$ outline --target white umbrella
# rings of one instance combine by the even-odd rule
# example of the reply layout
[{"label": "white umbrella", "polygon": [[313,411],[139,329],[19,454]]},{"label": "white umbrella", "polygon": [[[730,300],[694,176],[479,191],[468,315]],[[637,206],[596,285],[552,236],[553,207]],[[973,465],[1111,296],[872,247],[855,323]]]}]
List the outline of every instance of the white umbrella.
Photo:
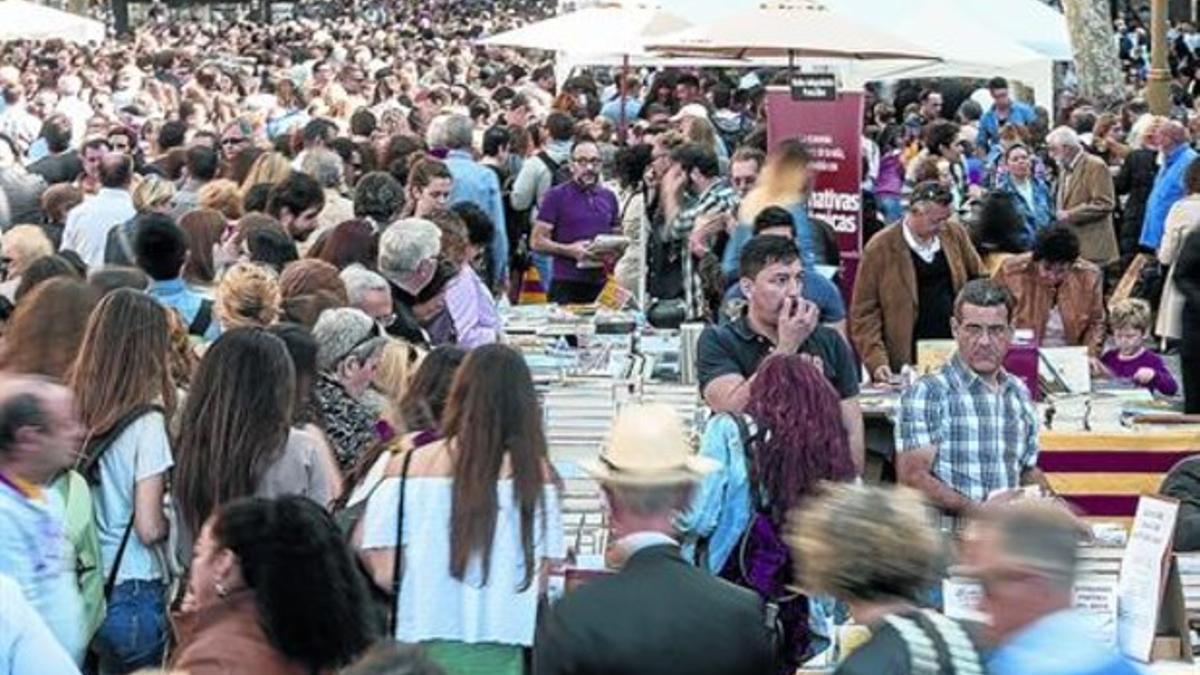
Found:
[{"label": "white umbrella", "polygon": [[653,7],[641,6],[601,5],[564,14],[479,40],[477,44],[569,52],[573,54],[631,56],[643,54],[646,40],[685,28],[691,24],[678,16]]},{"label": "white umbrella", "polygon": [[104,40],[105,35],[105,26],[102,22],[25,0],[0,0],[0,40],[31,40],[61,39],[81,43]]},{"label": "white umbrella", "polygon": [[646,47],[652,50],[673,54],[706,54],[743,58],[796,57],[869,60],[896,59],[938,60],[939,56],[930,50],[891,33],[875,29],[862,20],[831,11],[824,3],[806,2],[765,4],[706,24],[692,27],[650,41]]}]

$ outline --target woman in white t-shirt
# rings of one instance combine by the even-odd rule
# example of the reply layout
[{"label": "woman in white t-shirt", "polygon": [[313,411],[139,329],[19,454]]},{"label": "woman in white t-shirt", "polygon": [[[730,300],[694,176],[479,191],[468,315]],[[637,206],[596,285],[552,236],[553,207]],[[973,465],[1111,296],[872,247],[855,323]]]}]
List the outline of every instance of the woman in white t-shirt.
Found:
[{"label": "woman in white t-shirt", "polygon": [[[521,355],[505,345],[485,345],[471,351],[455,376],[443,422],[443,439],[413,450],[407,474],[403,479],[405,454],[396,455],[387,470],[388,477],[370,497],[364,518],[362,548],[377,584],[391,590],[398,529],[402,559],[394,636],[402,642],[421,642],[434,660],[456,675],[503,675],[523,672],[522,649],[532,645],[537,605],[549,561],[564,557],[559,483],[548,461],[539,408],[528,369]],[[405,491],[402,529],[398,510],[401,487]]]},{"label": "woman in white t-shirt", "polygon": [[170,343],[167,312],[152,296],[123,288],[105,296],[91,315],[70,380],[87,434],[78,466],[92,485],[95,517],[106,589],[108,611],[95,639],[103,672],[127,672],[160,663],[167,633],[164,598],[169,571],[156,547],[168,537],[168,521],[163,507],[167,473],[173,462],[166,424],[176,398],[169,365]]}]

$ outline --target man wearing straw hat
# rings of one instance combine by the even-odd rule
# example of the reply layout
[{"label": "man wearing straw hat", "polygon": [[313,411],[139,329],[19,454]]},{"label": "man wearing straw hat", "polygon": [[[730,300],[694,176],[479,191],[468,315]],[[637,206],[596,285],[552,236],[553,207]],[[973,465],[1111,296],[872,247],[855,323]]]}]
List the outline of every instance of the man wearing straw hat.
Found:
[{"label": "man wearing straw hat", "polygon": [[599,482],[606,500],[616,556],[621,560],[621,571],[571,591],[547,614],[539,626],[534,645],[534,675],[624,673],[629,675],[676,672],[691,675],[758,675],[772,671],[772,651],[761,602],[755,594],[714,577],[683,560],[675,537],[674,517],[689,504],[696,483],[720,464],[692,453],[677,413],[663,404],[627,407],[615,420],[607,446],[599,458],[582,463],[584,470]]}]

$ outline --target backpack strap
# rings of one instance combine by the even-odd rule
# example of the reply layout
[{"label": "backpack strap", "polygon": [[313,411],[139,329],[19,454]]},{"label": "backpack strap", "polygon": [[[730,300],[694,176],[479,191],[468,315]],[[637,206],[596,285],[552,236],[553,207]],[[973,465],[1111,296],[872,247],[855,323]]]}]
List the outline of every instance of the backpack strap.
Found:
[{"label": "backpack strap", "polygon": [[207,332],[213,320],[213,310],[214,304],[213,300],[207,299],[203,299],[196,314],[188,327],[188,332],[190,335],[203,337]]},{"label": "backpack strap", "polygon": [[144,416],[153,412],[166,413],[161,405],[153,404],[144,404],[136,407],[120,419],[108,430],[101,435],[88,438],[83,442],[83,451],[77,463],[76,468],[90,484],[98,484],[98,477],[99,461],[112,445],[122,434],[129,427]]},{"label": "backpack strap", "polygon": [[108,601],[116,584],[116,580],[132,531],[136,510],[136,495],[134,495],[134,499],[130,501],[134,505],[129,520],[125,528],[111,568],[107,576],[103,589],[103,597]]},{"label": "backpack strap", "polygon": [[553,182],[554,177],[560,167],[559,163],[553,160],[545,150],[538,152],[537,156],[546,166],[549,170],[551,175],[551,181]]}]

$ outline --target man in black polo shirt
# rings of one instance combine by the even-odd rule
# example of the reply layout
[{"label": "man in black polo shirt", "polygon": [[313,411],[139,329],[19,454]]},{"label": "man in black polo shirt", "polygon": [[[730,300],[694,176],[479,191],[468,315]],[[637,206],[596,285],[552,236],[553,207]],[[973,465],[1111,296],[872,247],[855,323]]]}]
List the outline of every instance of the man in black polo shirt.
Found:
[{"label": "man in black polo shirt", "polygon": [[859,400],[859,368],[844,339],[832,329],[818,325],[819,313],[817,306],[801,297],[805,273],[795,242],[784,237],[763,235],[750,240],[742,250],[739,263],[739,283],[747,301],[746,313],[730,323],[707,327],[700,337],[697,349],[697,370],[702,395],[709,406],[716,412],[741,412],[748,402],[751,383],[760,364],[770,355],[806,354],[821,368],[840,396],[842,419],[856,466],[863,467],[863,422]]}]

